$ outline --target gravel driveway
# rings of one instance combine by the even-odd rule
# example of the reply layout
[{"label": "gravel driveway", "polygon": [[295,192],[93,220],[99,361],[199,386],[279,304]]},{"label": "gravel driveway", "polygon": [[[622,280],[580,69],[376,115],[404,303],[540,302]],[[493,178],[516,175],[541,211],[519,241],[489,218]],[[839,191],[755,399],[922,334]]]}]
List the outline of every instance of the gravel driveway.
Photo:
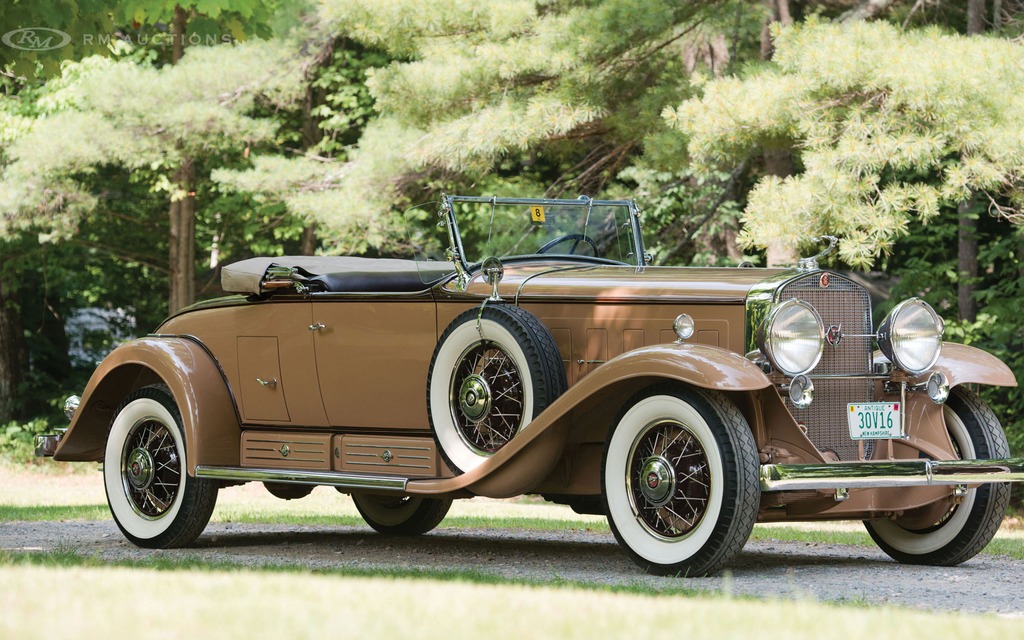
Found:
[{"label": "gravel driveway", "polygon": [[807,598],[822,601],[849,601],[945,611],[986,612],[1024,618],[1024,561],[984,554],[956,568],[919,567],[896,564],[875,548],[752,540],[725,574],[711,578],[679,579],[646,576],[623,555],[611,535],[573,531],[547,532],[495,529],[440,528],[420,538],[389,538],[362,527],[229,524],[211,524],[193,548],[156,551],[138,549],[125,541],[112,521],[8,522],[0,525],[0,550],[39,551],[74,548],[83,554],[110,561],[157,557],[191,557],[246,566],[268,563],[314,569],[348,567],[385,568],[468,569],[513,579],[537,581],[572,581],[601,584],[645,584],[660,588],[684,588],[764,597]]}]

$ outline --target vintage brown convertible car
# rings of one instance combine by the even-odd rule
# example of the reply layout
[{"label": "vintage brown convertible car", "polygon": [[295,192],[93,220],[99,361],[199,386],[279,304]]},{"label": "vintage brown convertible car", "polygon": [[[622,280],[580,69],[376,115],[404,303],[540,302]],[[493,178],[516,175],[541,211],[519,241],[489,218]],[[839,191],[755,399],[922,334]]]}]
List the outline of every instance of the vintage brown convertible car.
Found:
[{"label": "vintage brown convertible car", "polygon": [[555,200],[444,196],[439,218],[450,245],[446,262],[318,256],[249,259],[223,269],[223,289],[236,295],[197,304],[166,320],[153,334],[121,345],[100,364],[80,399],[69,399],[67,432],[39,438],[38,453],[61,460],[102,462],[109,507],[125,537],[144,548],[188,545],[204,531],[221,486],[258,480],[279,498],[300,498],[321,484],[349,493],[370,527],[388,534],[422,534],[441,523],[453,499],[538,494],[582,513],[605,514],[618,541],[641,568],[661,574],[700,575],[719,570],[740,552],[755,522],[861,519],[880,548],[901,562],[953,565],[973,557],[991,540],[1007,508],[1010,482],[1024,480],[1024,458],[1011,458],[999,420],[968,385],[1016,385],[1015,377],[1000,360],[975,348],[942,342],[943,322],[928,304],[916,298],[903,301],[873,330],[869,294],[850,277],[820,269],[812,257],[792,269],[651,267],[641,238],[640,213],[633,201]]}]

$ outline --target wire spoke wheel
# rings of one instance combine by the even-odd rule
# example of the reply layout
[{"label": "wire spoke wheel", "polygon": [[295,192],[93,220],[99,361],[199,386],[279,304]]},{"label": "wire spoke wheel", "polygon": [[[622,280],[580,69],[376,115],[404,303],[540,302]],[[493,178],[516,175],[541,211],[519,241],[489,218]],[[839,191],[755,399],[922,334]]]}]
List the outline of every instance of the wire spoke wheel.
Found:
[{"label": "wire spoke wheel", "polygon": [[524,389],[521,374],[512,357],[500,346],[495,343],[482,341],[469,349],[462,357],[452,377],[451,386],[453,419],[460,435],[468,446],[482,454],[491,455],[509,442],[522,426],[524,414]]},{"label": "wire spoke wheel", "polygon": [[518,307],[504,304],[494,304],[464,311],[451,322],[439,338],[430,365],[427,384],[428,419],[440,454],[449,468],[458,475],[476,468],[507,445],[566,389],[566,379],[561,355],[552,335],[536,316]]},{"label": "wire spoke wheel", "polygon": [[125,492],[136,512],[146,518],[158,518],[164,515],[175,501],[181,482],[181,466],[174,440],[165,425],[153,420],[146,420],[134,426],[126,439],[122,461],[121,470]]},{"label": "wire spoke wheel", "polygon": [[760,498],[756,446],[748,423],[735,405],[721,394],[663,383],[640,391],[625,404],[606,444],[601,471],[603,502],[613,534],[633,561],[652,574],[693,576],[707,575],[721,569],[740,552],[754,525]]},{"label": "wire spoke wheel", "polygon": [[218,487],[213,481],[187,476],[186,443],[180,412],[168,388],[162,385],[154,385],[133,391],[115,411],[104,452],[104,484],[111,512],[119,528],[128,540],[139,546],[149,548],[168,548],[188,545],[199,536],[209,520],[215,505]]},{"label": "wire spoke wheel", "polygon": [[629,488],[633,508],[638,519],[655,535],[671,539],[686,536],[700,523],[707,511],[711,492],[712,479],[707,455],[700,442],[690,430],[680,423],[669,421],[654,424],[637,438],[630,454]]}]

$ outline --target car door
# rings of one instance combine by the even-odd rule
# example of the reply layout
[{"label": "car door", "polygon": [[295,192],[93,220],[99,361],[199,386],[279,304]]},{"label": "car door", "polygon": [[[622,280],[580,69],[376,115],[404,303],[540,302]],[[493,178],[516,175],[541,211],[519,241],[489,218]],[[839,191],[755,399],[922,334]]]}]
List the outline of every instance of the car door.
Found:
[{"label": "car door", "polygon": [[331,426],[397,430],[420,430],[429,428],[426,406],[426,379],[436,340],[436,323],[434,303],[429,294],[380,296],[319,294],[314,296],[312,320],[317,369],[322,397],[328,420]]}]

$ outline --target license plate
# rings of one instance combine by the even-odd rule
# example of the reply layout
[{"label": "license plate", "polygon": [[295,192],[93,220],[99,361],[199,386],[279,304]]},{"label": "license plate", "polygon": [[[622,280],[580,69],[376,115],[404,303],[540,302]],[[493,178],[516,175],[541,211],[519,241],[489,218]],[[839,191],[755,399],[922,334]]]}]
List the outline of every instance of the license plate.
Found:
[{"label": "license plate", "polygon": [[875,403],[849,403],[847,412],[850,437],[855,440],[903,438],[900,408],[900,403],[877,402]]}]

